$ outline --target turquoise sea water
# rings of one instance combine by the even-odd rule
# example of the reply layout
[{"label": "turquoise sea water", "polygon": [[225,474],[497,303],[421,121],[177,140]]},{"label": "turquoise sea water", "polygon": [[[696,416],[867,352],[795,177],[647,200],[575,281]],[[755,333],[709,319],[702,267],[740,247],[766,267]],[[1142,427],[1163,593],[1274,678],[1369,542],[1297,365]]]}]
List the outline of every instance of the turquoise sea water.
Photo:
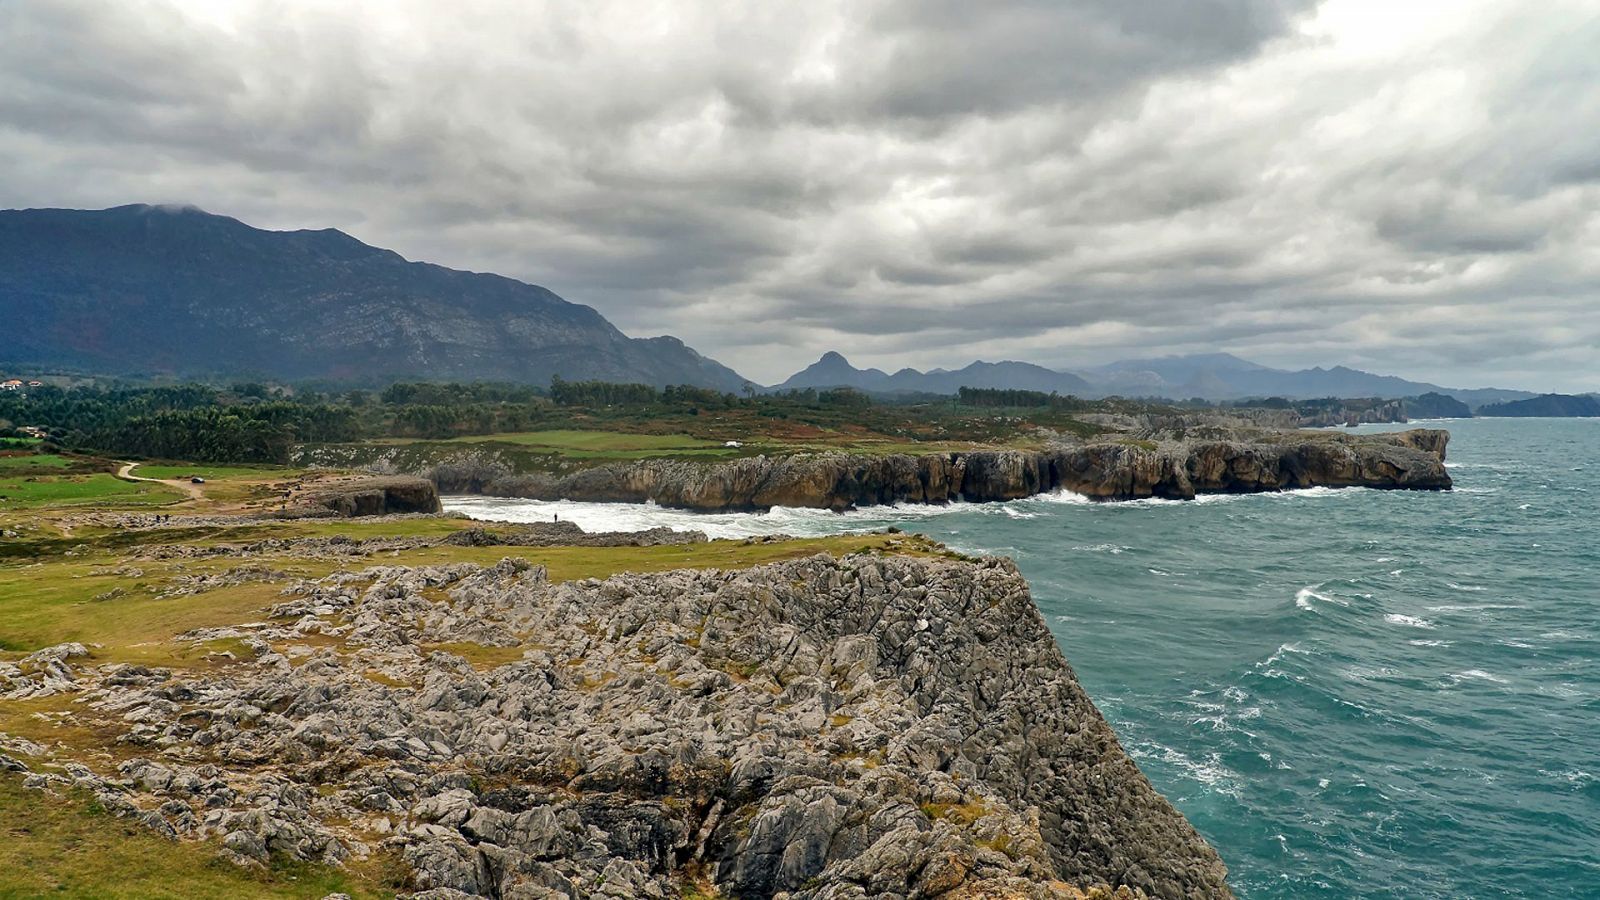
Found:
[{"label": "turquoise sea water", "polygon": [[1243,898],[1600,897],[1600,420],[1482,420],[1448,421],[1454,493],[1428,494],[1317,490],[1280,494],[1100,505],[1065,496],[996,504],[872,510],[844,515],[782,509],[762,516],[701,516],[653,508],[462,499],[451,504],[487,518],[544,519],[557,512],[589,528],[699,526],[717,535],[781,532],[811,534],[899,525],[969,550],[1014,557],[1080,678],[1148,776],[1220,851]]}]

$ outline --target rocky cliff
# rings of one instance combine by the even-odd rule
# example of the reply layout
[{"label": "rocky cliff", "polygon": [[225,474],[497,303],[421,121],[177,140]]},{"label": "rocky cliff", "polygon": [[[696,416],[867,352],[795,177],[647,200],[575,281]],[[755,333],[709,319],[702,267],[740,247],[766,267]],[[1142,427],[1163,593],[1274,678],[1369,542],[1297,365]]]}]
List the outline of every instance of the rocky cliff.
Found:
[{"label": "rocky cliff", "polygon": [[[48,648],[17,664],[0,663],[0,697],[11,699],[73,691],[80,724],[118,734],[124,761],[109,775],[78,765],[27,779],[49,791],[73,782],[96,793],[105,808],[177,837],[217,836],[239,862],[284,857],[338,861],[386,851],[403,862],[407,887],[430,897],[661,897],[702,896],[816,898],[1067,898],[1096,895],[1214,898],[1230,897],[1221,860],[1135,767],[1068,667],[1016,570],[1007,561],[818,556],[739,572],[685,571],[555,585],[525,561],[342,573],[289,589],[266,621],[187,634],[196,648],[236,641],[245,657],[194,677],[155,667],[94,664],[80,644]],[[0,754],[0,767],[27,771],[27,762]]]},{"label": "rocky cliff", "polygon": [[489,463],[472,466],[467,458],[442,464],[427,473],[445,492],[474,492],[545,500],[568,499],[602,502],[644,502],[703,511],[764,509],[779,506],[841,509],[899,502],[927,503],[1005,501],[1063,489],[1104,501],[1155,497],[1189,500],[1201,493],[1258,492],[1321,486],[1427,490],[1450,489],[1451,479],[1443,464],[1449,432],[1419,429],[1395,434],[1367,435],[1291,432],[1265,440],[1208,440],[1176,442],[1115,441],[1056,447],[1040,451],[995,450],[915,456],[832,453],[747,458],[715,464],[659,459],[592,468],[562,476],[514,475]]}]

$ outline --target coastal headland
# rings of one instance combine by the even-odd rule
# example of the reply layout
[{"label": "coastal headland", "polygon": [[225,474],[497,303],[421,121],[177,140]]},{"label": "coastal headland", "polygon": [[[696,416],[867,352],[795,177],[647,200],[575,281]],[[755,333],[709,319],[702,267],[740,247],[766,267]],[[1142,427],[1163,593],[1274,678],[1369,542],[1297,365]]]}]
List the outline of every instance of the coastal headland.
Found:
[{"label": "coastal headland", "polygon": [[1409,490],[1448,490],[1453,484],[1444,464],[1449,435],[1441,429],[1415,429],[1396,433],[1352,435],[1338,432],[1298,431],[1259,432],[1223,439],[1158,440],[1123,438],[1057,443],[1038,449],[970,449],[932,453],[824,451],[706,461],[668,456],[592,465],[566,472],[519,472],[515,460],[486,445],[459,446],[397,464],[391,448],[361,446],[341,455],[337,447],[320,450],[343,464],[402,470],[431,479],[444,493],[471,493],[542,500],[645,503],[708,512],[763,510],[779,506],[840,510],[882,504],[1006,501],[1063,490],[1106,501],[1148,498],[1189,499],[1207,493],[1250,493],[1314,487],[1356,487]]}]

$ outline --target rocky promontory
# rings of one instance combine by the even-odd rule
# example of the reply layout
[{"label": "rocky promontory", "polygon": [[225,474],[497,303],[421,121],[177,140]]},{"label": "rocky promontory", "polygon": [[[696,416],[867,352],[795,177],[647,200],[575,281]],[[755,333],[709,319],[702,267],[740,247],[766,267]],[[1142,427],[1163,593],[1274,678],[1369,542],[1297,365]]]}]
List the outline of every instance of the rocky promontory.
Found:
[{"label": "rocky promontory", "polygon": [[375,516],[414,513],[437,513],[441,511],[439,495],[433,481],[418,477],[390,476],[363,478],[316,487],[296,501],[295,512],[300,515],[354,517]]},{"label": "rocky promontory", "polygon": [[[232,643],[242,650],[202,675],[143,665],[96,664],[82,644],[52,647],[0,669],[0,698],[77,694],[73,715],[81,726],[118,734],[119,762],[111,772],[76,764],[27,776],[30,786],[53,791],[73,784],[94,792],[102,807],[178,838],[219,838],[236,861],[249,866],[279,857],[336,862],[388,853],[403,865],[405,889],[433,898],[679,897],[914,898],[1230,897],[1222,861],[1136,768],[1075,678],[1013,565],[1003,560],[820,555],[736,572],[691,570],[556,584],[525,561],[344,572],[288,588],[264,621],[195,631],[179,639],[203,648]],[[38,747],[12,741],[0,766],[26,772]]]},{"label": "rocky promontory", "polygon": [[1301,431],[1254,435],[1245,439],[1155,440],[1122,439],[1058,445],[1041,450],[982,450],[920,455],[865,455],[840,452],[752,457],[713,463],[664,458],[598,466],[560,475],[514,473],[471,453],[439,463],[426,473],[443,491],[554,500],[645,503],[704,511],[762,510],[778,506],[840,509],[901,502],[926,503],[1005,501],[1063,489],[1103,501],[1147,498],[1192,499],[1198,494],[1263,492],[1323,486],[1421,490],[1449,490],[1452,481],[1444,465],[1448,431],[1418,429],[1399,433],[1363,435]]}]

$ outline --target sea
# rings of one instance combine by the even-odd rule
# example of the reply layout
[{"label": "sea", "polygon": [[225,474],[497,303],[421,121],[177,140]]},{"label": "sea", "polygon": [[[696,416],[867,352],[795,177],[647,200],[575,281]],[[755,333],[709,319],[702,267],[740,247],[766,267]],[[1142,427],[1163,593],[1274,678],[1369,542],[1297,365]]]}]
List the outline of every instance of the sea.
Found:
[{"label": "sea", "polygon": [[1448,466],[1457,488],[1443,494],[1329,489],[1101,504],[1067,493],[1005,503],[884,507],[844,513],[779,508],[764,514],[706,515],[652,507],[451,497],[446,507],[497,521],[572,519],[587,529],[698,528],[717,538],[763,534],[817,535],[895,527],[923,533],[965,551],[1014,558],[1073,668],[1140,767],[1222,855],[1241,898],[1600,898],[1600,419],[1473,419],[1418,423],[1452,431]]}]

